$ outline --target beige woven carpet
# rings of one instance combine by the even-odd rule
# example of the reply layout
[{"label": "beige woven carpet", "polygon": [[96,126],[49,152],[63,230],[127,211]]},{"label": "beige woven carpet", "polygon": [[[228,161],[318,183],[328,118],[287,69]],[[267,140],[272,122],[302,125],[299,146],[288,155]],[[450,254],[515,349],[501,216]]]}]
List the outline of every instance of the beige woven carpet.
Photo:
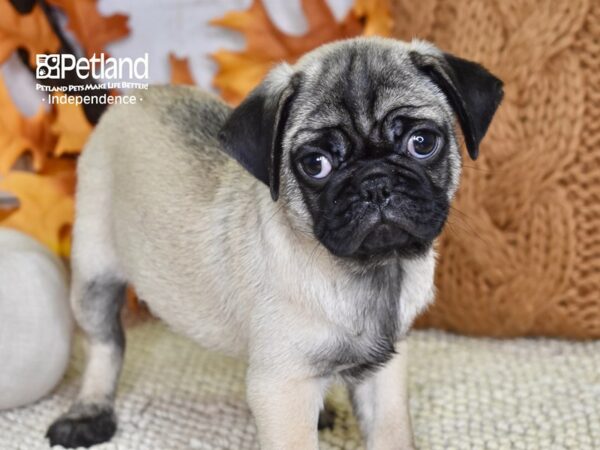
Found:
[{"label": "beige woven carpet", "polygon": [[[411,403],[418,449],[600,449],[600,342],[576,343],[544,339],[503,341],[459,337],[439,332],[419,332],[411,335]],[[258,449],[252,418],[244,399],[244,364],[201,349],[186,339],[175,335],[156,322],[148,322],[129,330],[128,351],[117,403],[120,429],[111,443],[95,447],[99,450]],[[29,407],[0,413],[0,449],[20,449],[27,450],[48,448],[43,436],[46,427],[56,415],[66,409],[77,390],[83,359],[82,343],[77,338],[73,360],[63,383],[54,395]],[[343,390],[333,390],[331,399],[338,412],[334,430],[321,433],[322,449],[361,449],[356,423],[349,413],[348,402]]]}]

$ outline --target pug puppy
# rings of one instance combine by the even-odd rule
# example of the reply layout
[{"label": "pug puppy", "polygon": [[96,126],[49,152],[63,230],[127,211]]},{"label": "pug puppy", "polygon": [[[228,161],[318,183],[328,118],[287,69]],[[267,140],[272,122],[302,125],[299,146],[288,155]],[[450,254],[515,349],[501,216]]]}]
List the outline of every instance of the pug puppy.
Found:
[{"label": "pug puppy", "polygon": [[435,259],[434,242],[442,230],[459,181],[461,160],[454,122],[458,119],[470,158],[476,159],[479,145],[502,98],[502,82],[479,65],[445,53],[423,41],[404,42],[380,38],[358,38],[327,44],[307,54],[294,65],[279,64],[235,110],[209,94],[190,87],[155,87],[142,94],[136,106],[116,106],[104,115],[79,160],[76,217],[73,246],[72,309],[89,342],[89,359],[78,398],[68,412],[51,425],[47,433],[50,443],[67,447],[90,446],[110,439],[117,429],[113,403],[126,343],[119,315],[128,282],[156,315],[203,346],[247,359],[247,398],[256,422],[262,450],[318,449],[317,423],[327,386],[335,380],[346,382],[368,449],[393,450],[413,448],[406,384],[406,335],[416,315],[432,301]]}]

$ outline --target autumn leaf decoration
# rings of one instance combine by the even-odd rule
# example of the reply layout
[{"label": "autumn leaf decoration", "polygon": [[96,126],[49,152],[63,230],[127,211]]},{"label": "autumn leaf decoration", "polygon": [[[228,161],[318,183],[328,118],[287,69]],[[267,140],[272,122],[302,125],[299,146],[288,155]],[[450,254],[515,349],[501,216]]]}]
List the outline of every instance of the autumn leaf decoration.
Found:
[{"label": "autumn leaf decoration", "polygon": [[116,14],[106,17],[102,16],[97,9],[97,0],[48,0],[48,3],[58,7],[65,12],[68,18],[67,28],[75,35],[77,39],[83,46],[88,57],[98,54],[104,53],[105,46],[109,43],[122,38],[128,35],[129,31],[127,24],[129,18],[122,14]]},{"label": "autumn leaf decoration", "polygon": [[17,194],[19,198],[20,207],[3,221],[2,225],[18,229],[34,237],[58,254],[65,254],[69,249],[68,239],[63,232],[71,227],[73,212],[73,198],[62,191],[52,177],[19,171],[13,171],[0,182],[0,189]]},{"label": "autumn leaf decoration", "polygon": [[325,0],[302,0],[302,5],[307,19],[308,29],[306,33],[300,36],[290,36],[279,30],[269,17],[266,9],[261,0],[254,0],[249,10],[231,12],[220,19],[211,22],[242,33],[246,39],[246,48],[239,52],[224,50],[216,52],[213,56],[219,67],[213,81],[214,86],[220,90],[222,96],[231,103],[237,103],[246,96],[251,89],[257,85],[273,64],[284,61],[293,63],[302,55],[320,45],[335,40],[362,35],[373,35],[390,36],[393,24],[389,0],[358,0],[343,21],[337,22]]},{"label": "autumn leaf decoration", "polygon": [[169,62],[171,69],[171,83],[174,84],[195,85],[194,80],[189,66],[189,62],[187,58],[179,58],[171,53],[169,56]]},{"label": "autumn leaf decoration", "polygon": [[28,51],[30,59],[30,64],[35,65],[35,53],[56,53],[59,49],[60,45],[60,41],[54,33],[40,5],[36,3],[33,7],[31,11],[26,14],[20,14],[8,0],[0,0],[0,64],[6,61],[16,49],[22,48]]},{"label": "autumn leaf decoration", "polygon": [[25,152],[29,152],[31,156],[33,169],[38,171],[42,169],[54,144],[55,138],[51,133],[49,116],[42,105],[37,114],[31,118],[24,117],[13,103],[3,80],[0,75],[0,109],[3,113],[0,117],[0,176],[6,175],[16,162]]},{"label": "autumn leaf decoration", "polygon": [[[56,104],[49,108],[41,106],[33,117],[25,117],[16,107],[1,76],[0,77],[0,182],[0,226],[16,228],[34,237],[58,254],[65,257],[69,254],[71,228],[73,220],[76,157],[80,152],[93,127],[88,120],[83,108],[72,104]],[[55,53],[65,50],[66,44],[63,37],[56,33],[56,26],[51,22],[48,12],[55,6],[66,15],[68,27],[88,56],[104,52],[105,45],[128,34],[127,17],[122,15],[103,16],[97,11],[97,0],[55,0],[28,2],[32,7],[27,11],[20,11],[15,5],[24,6],[27,2],[0,0],[0,64],[5,62],[14,52],[21,49],[26,51],[23,61],[33,72],[35,68],[35,54],[40,53]]]}]

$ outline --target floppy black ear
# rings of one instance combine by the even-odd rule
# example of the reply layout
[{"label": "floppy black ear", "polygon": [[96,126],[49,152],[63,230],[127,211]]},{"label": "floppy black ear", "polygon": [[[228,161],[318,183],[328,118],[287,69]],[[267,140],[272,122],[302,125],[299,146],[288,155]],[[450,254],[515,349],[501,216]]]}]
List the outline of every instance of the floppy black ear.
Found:
[{"label": "floppy black ear", "polygon": [[503,82],[479,64],[445,53],[441,56],[435,56],[412,51],[411,56],[413,63],[439,87],[446,96],[457,116],[463,133],[468,152],[471,159],[475,160],[479,153],[479,146],[503,97]]},{"label": "floppy black ear", "polygon": [[288,84],[281,85],[267,79],[251,92],[248,96],[238,107],[233,110],[220,131],[219,138],[226,152],[235,159],[247,170],[258,179],[269,186],[273,200],[277,200],[279,193],[279,178],[281,159],[283,134],[295,88],[297,81],[293,77]]}]

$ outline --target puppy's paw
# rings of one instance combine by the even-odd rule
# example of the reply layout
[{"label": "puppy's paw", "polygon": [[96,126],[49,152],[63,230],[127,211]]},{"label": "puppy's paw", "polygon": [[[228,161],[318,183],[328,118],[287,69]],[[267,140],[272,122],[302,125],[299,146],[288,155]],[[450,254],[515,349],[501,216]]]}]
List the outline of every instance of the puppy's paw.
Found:
[{"label": "puppy's paw", "polygon": [[75,405],[71,410],[56,420],[49,428],[46,434],[51,446],[60,445],[66,448],[89,447],[110,440],[115,433],[117,428],[115,415],[111,407],[107,406],[89,405]]}]

